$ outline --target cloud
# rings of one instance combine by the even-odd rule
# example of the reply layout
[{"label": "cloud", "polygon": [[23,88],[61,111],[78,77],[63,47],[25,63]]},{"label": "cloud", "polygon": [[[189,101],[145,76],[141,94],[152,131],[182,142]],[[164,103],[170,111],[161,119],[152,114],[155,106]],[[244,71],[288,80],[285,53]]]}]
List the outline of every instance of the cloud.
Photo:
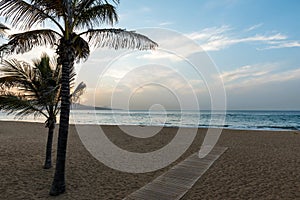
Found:
[{"label": "cloud", "polygon": [[[92,104],[91,99],[95,99],[97,105],[108,105],[113,104],[113,107],[124,108],[129,105],[131,101],[135,99],[135,104],[145,104],[144,108],[152,102],[162,103],[163,102],[168,102],[173,99],[183,101],[182,103],[186,107],[191,106],[191,99],[194,98],[194,104],[196,104],[195,98],[205,87],[204,81],[196,79],[189,79],[179,72],[169,67],[153,66],[144,66],[137,68],[124,70],[122,73],[123,76],[115,77],[115,71],[111,70],[99,81],[97,86],[88,90],[83,99],[87,104]],[[136,108],[142,108],[142,106],[133,105]],[[175,106],[174,102],[169,105]]]},{"label": "cloud", "polygon": [[284,41],[282,42],[269,43],[271,44],[275,44],[268,47],[260,49],[259,50],[275,49],[284,48],[300,47],[300,42],[298,41]]},{"label": "cloud", "polygon": [[166,21],[164,22],[159,23],[159,26],[165,26],[174,24],[175,23],[171,22]]},{"label": "cloud", "polygon": [[193,40],[206,40],[210,41],[211,40],[216,39],[232,29],[230,26],[224,25],[220,27],[214,27],[206,28],[202,30],[199,32],[195,32],[188,34],[186,34],[186,36]]},{"label": "cloud", "polygon": [[227,48],[230,46],[241,43],[260,42],[268,43],[274,41],[283,40],[287,38],[287,37],[279,33],[278,34],[270,35],[257,35],[248,37],[240,38],[232,38],[225,36],[221,36],[217,37],[212,40],[207,42],[202,45],[202,48],[207,51],[215,51]]},{"label": "cloud", "polygon": [[258,77],[254,79],[246,81],[243,82],[246,83],[246,84],[250,82],[250,81],[256,85],[263,84],[263,83],[280,82],[284,82],[299,79],[300,75],[300,68],[298,69],[294,69],[282,72],[271,74],[266,74],[263,76]]},{"label": "cloud", "polygon": [[262,24],[264,23],[258,23],[260,24],[256,24],[247,28],[243,31],[248,32],[249,32],[259,28],[264,25]]},{"label": "cloud", "polygon": [[242,88],[255,87],[259,88],[264,86],[261,86],[268,83],[273,83],[285,82],[293,80],[299,80],[300,76],[300,68],[296,69],[293,69],[285,71],[279,71],[280,63],[268,63],[266,64],[260,64],[243,66],[234,70],[221,73],[221,78],[223,79],[226,89],[231,89],[229,90],[235,89]]},{"label": "cloud", "polygon": [[279,63],[272,63],[268,64],[261,64],[244,66],[232,71],[224,72],[222,74],[225,85],[227,97],[228,107],[230,109],[265,109],[280,110],[284,109],[291,110],[299,110],[300,106],[299,101],[300,95],[298,91],[298,87],[300,82],[300,68],[296,69],[292,69],[285,71],[279,71],[280,66]]},{"label": "cloud", "polygon": [[178,61],[182,61],[183,59],[176,55],[171,53],[157,50],[156,51],[152,51],[142,55],[138,56],[137,59],[142,59],[153,60],[157,60],[166,59],[174,62]]},{"label": "cloud", "polygon": [[244,78],[257,77],[264,75],[269,73],[273,67],[273,66],[262,67],[257,65],[257,66],[246,65],[234,70],[227,72],[223,72],[221,75],[221,77],[226,83],[242,79]]},{"label": "cloud", "polygon": [[300,47],[300,41],[289,41],[287,36],[279,32],[270,34],[262,34],[258,33],[254,35],[249,35],[248,31],[254,30],[258,28],[264,24],[258,24],[250,27],[245,30],[247,31],[237,31],[228,25],[224,25],[220,27],[216,27],[206,28],[198,32],[195,32],[185,35],[190,38],[197,41],[205,51],[217,51],[228,48],[234,45],[243,43],[262,44],[266,46],[259,49],[262,50],[278,48]]}]

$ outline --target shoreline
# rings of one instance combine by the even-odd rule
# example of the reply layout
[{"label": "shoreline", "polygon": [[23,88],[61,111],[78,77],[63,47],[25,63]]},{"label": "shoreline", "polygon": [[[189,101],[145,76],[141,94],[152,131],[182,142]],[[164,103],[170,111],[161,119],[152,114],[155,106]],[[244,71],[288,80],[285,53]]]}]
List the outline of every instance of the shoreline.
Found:
[{"label": "shoreline", "polygon": [[[281,127],[283,128],[267,128],[269,127],[263,128],[240,128],[228,127],[227,125],[221,126],[197,126],[199,127],[193,126],[174,126],[164,125],[166,126],[160,125],[148,125],[128,124],[95,124],[85,123],[87,124],[81,123],[73,123],[71,121],[69,125],[77,126],[75,125],[82,125],[101,126],[131,126],[150,127],[169,128],[186,128],[205,129],[217,129],[228,130],[247,131],[279,131],[295,132],[300,133],[300,129],[297,129],[296,127],[293,129],[287,128]],[[44,122],[40,121],[13,120],[9,119],[8,120],[0,119],[0,122],[18,122],[23,123],[21,122],[29,123],[33,123],[44,124]],[[60,123],[56,123],[56,126],[60,125],[58,124]]]}]

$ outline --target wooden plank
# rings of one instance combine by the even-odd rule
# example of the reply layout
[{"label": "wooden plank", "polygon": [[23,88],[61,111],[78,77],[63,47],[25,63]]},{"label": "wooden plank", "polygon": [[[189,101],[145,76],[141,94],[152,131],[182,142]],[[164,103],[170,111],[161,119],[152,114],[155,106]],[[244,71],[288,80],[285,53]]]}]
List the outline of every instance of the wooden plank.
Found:
[{"label": "wooden plank", "polygon": [[193,154],[183,161],[171,168],[171,169],[143,187],[129,195],[123,200],[158,200],[156,199],[165,200],[178,200],[184,196],[184,195],[197,181],[222,154],[227,150],[227,147],[216,147],[205,157],[200,159],[197,153]]},{"label": "wooden plank", "polygon": [[184,179],[176,177],[171,177],[161,176],[156,179],[156,182],[166,183],[167,182],[171,184],[176,185],[182,186],[183,185],[188,189],[190,189],[192,187],[193,183],[188,179]]}]

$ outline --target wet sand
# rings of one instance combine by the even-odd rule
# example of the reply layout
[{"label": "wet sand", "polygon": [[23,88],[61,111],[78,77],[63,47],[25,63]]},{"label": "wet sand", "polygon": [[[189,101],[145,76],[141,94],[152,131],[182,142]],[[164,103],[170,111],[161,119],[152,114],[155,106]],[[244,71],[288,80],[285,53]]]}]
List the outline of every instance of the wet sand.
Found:
[{"label": "wet sand", "polygon": [[[44,124],[24,122],[8,122],[0,121],[0,199],[105,199],[121,199],[149,182],[167,170],[173,165],[193,153],[198,151],[207,129],[199,129],[196,138],[188,150],[173,164],[158,171],[139,174],[126,173],[109,168],[97,160],[86,150],[78,136],[74,125],[70,126],[67,157],[67,168],[66,177],[67,189],[66,193],[57,197],[52,197],[48,195],[55,169],[46,170],[42,168],[44,157],[47,134]],[[224,130],[217,145],[230,147],[198,181],[190,191],[182,199],[300,199],[300,133],[293,131],[268,131],[234,130]],[[151,138],[139,139],[126,135],[116,126],[102,126],[102,128],[113,143],[126,150],[136,152],[145,152],[154,151],[168,144],[176,134],[178,128],[165,128],[159,133]],[[53,156],[55,158],[57,129],[53,147]],[[154,127],[147,127],[147,129],[154,129]]]}]

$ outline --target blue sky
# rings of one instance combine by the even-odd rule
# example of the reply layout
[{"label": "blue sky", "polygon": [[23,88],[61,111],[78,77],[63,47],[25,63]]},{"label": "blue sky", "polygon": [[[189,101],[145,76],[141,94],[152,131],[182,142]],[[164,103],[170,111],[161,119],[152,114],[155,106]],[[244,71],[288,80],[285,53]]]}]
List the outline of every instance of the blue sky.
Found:
[{"label": "blue sky", "polygon": [[[106,49],[97,49],[91,55],[88,61],[77,66],[78,81],[85,81],[89,88],[81,99],[81,103],[120,108],[147,109],[161,105],[166,109],[210,109],[215,105],[224,105],[220,108],[245,110],[300,110],[300,92],[298,88],[300,84],[300,15],[299,11],[300,1],[296,0],[191,0],[187,1],[171,0],[150,1],[146,0],[121,0],[117,8],[120,22],[113,27],[136,31],[148,36],[159,44],[159,48],[155,51],[138,52],[134,51],[117,51]],[[31,58],[21,54],[20,59]],[[36,56],[39,49],[30,54]],[[200,73],[196,72],[195,68],[200,69]]]},{"label": "blue sky", "polygon": [[296,0],[283,1],[277,0],[207,0],[173,1],[169,0],[159,1],[135,0],[122,0],[118,8],[120,20],[116,27],[124,27],[130,30],[140,29],[146,27],[156,27],[165,28],[177,31],[189,37],[199,44],[208,54],[219,69],[225,85],[227,96],[228,109],[283,109],[300,110],[300,93],[297,89],[300,84],[300,15],[299,10],[300,2]]}]

